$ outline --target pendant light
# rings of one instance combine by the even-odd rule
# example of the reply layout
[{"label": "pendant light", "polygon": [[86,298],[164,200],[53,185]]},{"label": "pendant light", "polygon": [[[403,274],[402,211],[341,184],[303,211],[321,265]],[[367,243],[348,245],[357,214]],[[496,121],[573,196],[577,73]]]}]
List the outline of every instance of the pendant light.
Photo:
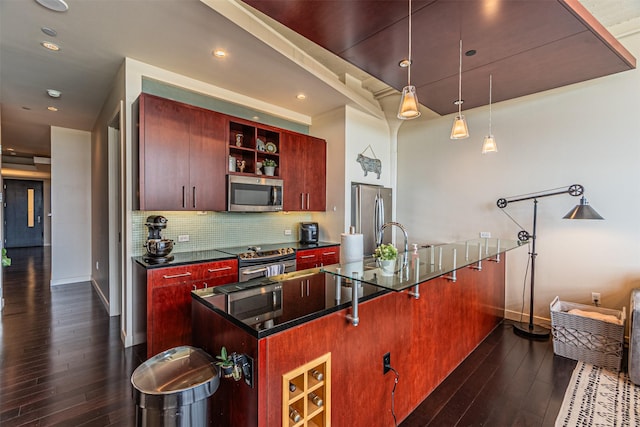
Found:
[{"label": "pendant light", "polygon": [[420,116],[419,106],[417,97],[416,88],[410,82],[412,57],[411,56],[412,15],[411,0],[409,0],[408,27],[408,59],[400,62],[400,67],[406,67],[408,72],[408,79],[407,86],[404,87],[402,93],[401,100],[397,116],[400,120],[406,120],[416,118]]},{"label": "pendant light", "polygon": [[461,95],[462,67],[462,40],[460,40],[459,59],[459,89],[458,98],[455,104],[458,105],[458,113],[455,118],[452,129],[450,139],[464,139],[469,137],[469,134],[467,124],[465,118],[461,113],[461,106],[463,102]]},{"label": "pendant light", "polygon": [[494,137],[492,134],[492,75],[490,75],[489,96],[489,133],[486,137],[485,135],[482,148],[482,154],[484,154],[498,151],[496,142]]}]

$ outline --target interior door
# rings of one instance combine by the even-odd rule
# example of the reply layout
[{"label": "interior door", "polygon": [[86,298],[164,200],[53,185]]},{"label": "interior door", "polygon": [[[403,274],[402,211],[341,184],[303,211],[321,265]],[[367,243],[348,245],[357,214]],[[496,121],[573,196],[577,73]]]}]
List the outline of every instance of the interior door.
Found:
[{"label": "interior door", "polygon": [[4,182],[5,196],[4,207],[4,226],[5,248],[43,246],[43,185],[42,181],[36,181],[5,179]]}]

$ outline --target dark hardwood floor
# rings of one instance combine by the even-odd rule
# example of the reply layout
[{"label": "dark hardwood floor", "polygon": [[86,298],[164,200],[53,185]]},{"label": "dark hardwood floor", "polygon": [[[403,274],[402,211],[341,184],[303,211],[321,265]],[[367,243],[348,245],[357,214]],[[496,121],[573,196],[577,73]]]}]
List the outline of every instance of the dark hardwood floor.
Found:
[{"label": "dark hardwood floor", "polygon": [[49,287],[51,259],[49,248],[7,249],[13,265],[3,269],[3,288],[5,304],[0,323],[0,423],[1,427],[20,426],[129,426],[134,424],[135,405],[132,399],[130,376],[134,369],[144,360],[145,346],[124,349],[120,338],[119,317],[109,318],[100,300],[89,282]]},{"label": "dark hardwood floor", "polygon": [[[18,426],[133,426],[135,409],[130,382],[131,373],[145,359],[145,345],[124,349],[120,340],[119,317],[109,318],[101,302],[89,283],[65,285],[50,288],[50,252],[48,248],[9,249],[13,265],[3,270],[5,306],[0,323],[0,423],[1,427]],[[525,340],[514,335],[510,323],[501,324],[400,426],[552,426],[576,361],[554,356],[551,343]],[[335,427],[349,427],[348,423],[334,420]],[[425,360],[425,370],[430,368]]]}]

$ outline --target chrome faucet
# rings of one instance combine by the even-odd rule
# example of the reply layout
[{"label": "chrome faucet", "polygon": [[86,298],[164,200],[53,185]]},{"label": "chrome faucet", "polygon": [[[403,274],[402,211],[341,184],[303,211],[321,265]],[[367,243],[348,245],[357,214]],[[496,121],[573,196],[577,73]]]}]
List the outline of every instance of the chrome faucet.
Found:
[{"label": "chrome faucet", "polygon": [[390,226],[396,226],[402,230],[404,237],[404,253],[403,267],[407,263],[408,255],[408,234],[405,227],[401,224],[397,222],[387,222],[382,225],[379,230],[378,235],[378,240],[376,243],[377,247],[381,245],[383,240],[384,229]]}]

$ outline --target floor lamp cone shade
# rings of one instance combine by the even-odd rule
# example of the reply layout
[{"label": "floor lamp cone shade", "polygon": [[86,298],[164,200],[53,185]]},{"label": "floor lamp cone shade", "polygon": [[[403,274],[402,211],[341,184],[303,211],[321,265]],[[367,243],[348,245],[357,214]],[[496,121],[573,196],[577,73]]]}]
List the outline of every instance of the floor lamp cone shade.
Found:
[{"label": "floor lamp cone shade", "polygon": [[464,139],[469,137],[469,134],[467,124],[464,115],[460,114],[455,117],[454,123],[452,129],[450,139]]},{"label": "floor lamp cone shade", "polygon": [[415,86],[410,85],[403,88],[401,100],[397,116],[400,119],[411,119],[419,117],[422,113],[419,111],[417,95]]},{"label": "floor lamp cone shade", "polygon": [[585,197],[581,197],[580,203],[577,205],[568,213],[562,218],[567,219],[593,219],[600,220],[605,219],[597,213],[588,203]]},{"label": "floor lamp cone shade", "polygon": [[495,139],[492,134],[487,136],[485,136],[483,143],[482,150],[482,154],[484,154],[498,151],[497,146]]}]

